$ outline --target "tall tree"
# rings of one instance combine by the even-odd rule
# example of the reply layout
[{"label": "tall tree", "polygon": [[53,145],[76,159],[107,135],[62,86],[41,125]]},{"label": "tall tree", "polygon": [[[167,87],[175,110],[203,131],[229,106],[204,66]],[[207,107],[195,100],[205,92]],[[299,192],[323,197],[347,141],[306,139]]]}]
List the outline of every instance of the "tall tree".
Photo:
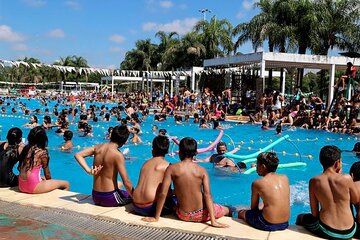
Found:
[{"label": "tall tree", "polygon": [[164,31],[158,31],[155,36],[160,38],[160,43],[158,47],[158,52],[160,53],[161,57],[161,70],[171,70],[174,66],[176,59],[174,52],[175,53],[179,47],[180,43],[179,36],[176,32],[165,33]]},{"label": "tall tree", "polygon": [[230,22],[226,19],[222,19],[218,20],[214,15],[209,22],[205,20],[201,20],[194,26],[194,30],[199,33],[202,39],[202,43],[206,49],[206,58],[212,58],[220,56],[229,55],[233,49],[233,45],[231,36],[232,32],[232,26]]}]

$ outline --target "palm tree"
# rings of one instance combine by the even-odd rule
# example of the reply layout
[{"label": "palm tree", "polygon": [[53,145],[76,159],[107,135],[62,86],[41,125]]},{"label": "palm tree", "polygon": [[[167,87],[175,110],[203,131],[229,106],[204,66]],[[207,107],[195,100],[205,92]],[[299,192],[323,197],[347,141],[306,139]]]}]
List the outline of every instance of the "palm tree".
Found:
[{"label": "palm tree", "polygon": [[[275,48],[276,44],[276,34],[278,29],[277,24],[274,13],[275,13],[274,6],[275,0],[261,0],[253,6],[260,8],[260,13],[256,15],[247,23],[242,23],[238,25],[234,28],[233,35],[235,36],[239,35],[235,43],[234,49],[236,49],[245,42],[249,40],[252,42],[255,52],[267,40],[268,44],[268,48],[269,52],[273,52]],[[272,81],[272,68],[269,70],[268,85],[271,89]]]},{"label": "palm tree", "polygon": [[[312,51],[317,54],[324,55],[328,55],[329,49],[333,49],[335,47],[343,48],[344,46],[349,45],[351,40],[355,41],[359,40],[354,39],[358,33],[359,29],[358,21],[360,20],[359,5],[358,0],[341,0],[337,1],[325,0],[318,0],[314,6],[317,14],[317,22],[316,29],[317,35],[315,36],[314,43],[312,47]],[[323,98],[325,89],[325,72],[321,70],[320,90],[321,88],[320,97]]]},{"label": "palm tree", "polygon": [[168,34],[162,31],[158,31],[155,36],[160,38],[160,43],[158,47],[158,53],[160,53],[161,57],[161,69],[164,70],[168,70],[172,68],[173,66],[175,52],[176,52],[179,46],[180,42],[178,38],[180,36],[175,32],[171,32]]},{"label": "palm tree", "polygon": [[213,57],[228,55],[233,49],[233,45],[231,37],[232,31],[232,25],[228,20],[224,19],[218,20],[214,15],[209,22],[205,20],[200,21],[194,26],[194,30],[199,33],[202,39],[202,43],[206,49],[206,58],[215,58]]}]

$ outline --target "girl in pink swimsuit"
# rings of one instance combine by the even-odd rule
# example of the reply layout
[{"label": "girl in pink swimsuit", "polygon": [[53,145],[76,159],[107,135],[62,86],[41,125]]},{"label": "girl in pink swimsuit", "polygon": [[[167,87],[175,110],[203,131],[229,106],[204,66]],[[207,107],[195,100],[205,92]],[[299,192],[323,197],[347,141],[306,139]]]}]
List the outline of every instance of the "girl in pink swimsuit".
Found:
[{"label": "girl in pink swimsuit", "polygon": [[[28,145],[24,149],[20,156],[19,166],[18,169],[20,173],[19,178],[19,191],[26,193],[43,193],[51,191],[55,189],[60,189],[69,190],[69,184],[67,181],[57,180],[51,180],[51,176],[48,164],[49,162],[49,158],[48,151],[46,150],[48,139],[45,131],[42,127],[38,126],[31,130],[28,136]],[[40,177],[41,167],[44,171],[45,178],[44,180]]]}]

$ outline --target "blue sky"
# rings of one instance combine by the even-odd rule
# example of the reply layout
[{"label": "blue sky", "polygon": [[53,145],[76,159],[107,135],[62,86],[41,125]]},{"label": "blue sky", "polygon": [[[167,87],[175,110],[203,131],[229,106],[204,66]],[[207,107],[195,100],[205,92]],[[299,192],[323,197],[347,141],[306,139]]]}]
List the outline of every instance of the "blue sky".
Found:
[{"label": "blue sky", "polygon": [[[92,67],[111,68],[118,68],[126,52],[134,48],[135,40],[150,38],[153,42],[158,43],[155,33],[160,30],[167,32],[175,31],[181,34],[189,32],[197,21],[204,17],[198,10],[206,8],[212,11],[206,15],[208,20],[215,15],[220,19],[226,18],[235,26],[242,22],[246,22],[258,12],[253,7],[254,0],[131,0],[0,0],[0,59],[11,60],[23,59],[25,56],[38,58],[43,63],[51,64],[62,57],[73,55],[81,56],[88,60],[88,64]],[[253,51],[249,43],[238,50],[245,53]]]}]

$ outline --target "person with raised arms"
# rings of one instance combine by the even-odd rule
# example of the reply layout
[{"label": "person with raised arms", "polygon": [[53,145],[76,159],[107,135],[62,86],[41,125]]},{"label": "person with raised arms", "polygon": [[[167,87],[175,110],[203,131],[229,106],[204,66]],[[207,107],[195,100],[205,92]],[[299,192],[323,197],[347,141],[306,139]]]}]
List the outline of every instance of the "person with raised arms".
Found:
[{"label": "person with raised arms", "polygon": [[[118,149],[124,145],[128,139],[129,133],[127,126],[120,125],[122,126],[116,126],[113,130],[110,137],[110,142],[101,144],[87,148],[75,154],[75,158],[84,170],[90,175],[94,175],[92,197],[95,204],[107,207],[114,207],[128,204],[132,201],[131,197],[134,189],[132,184],[127,174],[124,156]],[[90,156],[94,156],[93,166],[90,169],[85,160],[85,158]],[[116,180],[119,172],[120,173],[121,178],[127,191],[121,190],[122,184]]]}]

